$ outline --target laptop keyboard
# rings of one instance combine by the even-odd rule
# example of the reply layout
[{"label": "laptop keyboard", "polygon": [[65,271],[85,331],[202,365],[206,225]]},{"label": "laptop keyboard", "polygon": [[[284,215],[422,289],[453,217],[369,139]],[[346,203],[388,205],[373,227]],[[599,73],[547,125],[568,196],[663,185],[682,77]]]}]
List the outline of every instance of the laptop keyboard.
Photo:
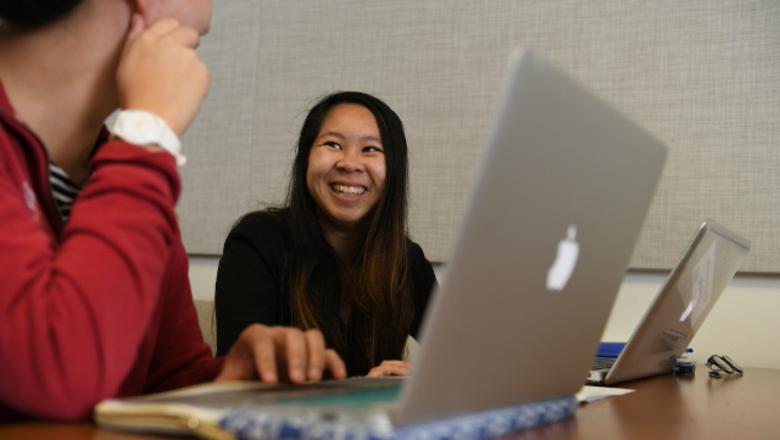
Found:
[{"label": "laptop keyboard", "polygon": [[595,356],[592,366],[592,370],[609,370],[615,362],[617,358],[613,357]]}]

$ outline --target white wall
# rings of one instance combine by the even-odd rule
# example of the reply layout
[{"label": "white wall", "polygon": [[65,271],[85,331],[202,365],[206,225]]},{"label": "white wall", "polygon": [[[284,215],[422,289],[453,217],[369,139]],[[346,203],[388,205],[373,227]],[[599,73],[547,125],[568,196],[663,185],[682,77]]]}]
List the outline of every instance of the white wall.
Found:
[{"label": "white wall", "polygon": [[196,300],[213,300],[214,296],[215,283],[219,257],[213,256],[191,256],[189,257],[190,263],[189,274],[193,296]]},{"label": "white wall", "polygon": [[[764,277],[739,275],[729,285],[711,312],[691,344],[694,349],[693,357],[702,364],[711,353],[728,354],[743,366],[773,368],[780,368],[780,350],[777,337],[780,333],[780,277]],[[665,279],[666,274],[629,273],[624,281],[605,331],[603,340],[616,341],[625,341],[631,334]],[[213,295],[218,261],[217,257],[190,256],[190,277],[194,298],[204,300],[213,300]]]}]

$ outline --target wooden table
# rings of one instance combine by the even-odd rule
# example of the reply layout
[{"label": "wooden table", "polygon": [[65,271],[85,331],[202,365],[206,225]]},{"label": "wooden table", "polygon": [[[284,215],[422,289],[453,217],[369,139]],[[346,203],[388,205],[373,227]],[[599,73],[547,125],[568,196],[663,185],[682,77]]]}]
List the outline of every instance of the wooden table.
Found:
[{"label": "wooden table", "polygon": [[[573,418],[550,425],[510,436],[511,440],[544,439],[683,439],[718,439],[737,440],[760,439],[780,439],[780,370],[760,369],[747,369],[743,377],[709,378],[704,367],[699,367],[695,378],[661,376],[628,383],[623,386],[637,390],[629,395],[610,398],[581,406]],[[35,439],[65,439],[123,440],[172,439],[170,437],[131,435],[102,430],[90,424],[62,424],[37,422],[0,426],[0,440]]]},{"label": "wooden table", "polygon": [[737,440],[760,439],[780,439],[780,370],[764,369],[748,369],[742,377],[709,378],[706,367],[698,367],[696,377],[660,376],[623,384],[622,387],[634,389],[633,393],[588,404],[579,408],[574,418],[513,436],[512,439],[664,439],[718,439]]}]

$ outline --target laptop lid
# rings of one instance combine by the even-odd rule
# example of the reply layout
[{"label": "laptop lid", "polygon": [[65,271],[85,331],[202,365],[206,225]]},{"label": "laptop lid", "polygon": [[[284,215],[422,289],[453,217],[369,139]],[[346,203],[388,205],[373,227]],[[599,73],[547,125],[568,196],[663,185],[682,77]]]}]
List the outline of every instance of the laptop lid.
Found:
[{"label": "laptop lid", "polygon": [[671,371],[670,356],[679,357],[691,341],[707,315],[748,254],[751,244],[749,240],[713,221],[706,221],[700,227],[648,310],[604,380],[607,385]]},{"label": "laptop lid", "polygon": [[402,425],[463,413],[574,394],[582,386],[651,201],[667,153],[664,145],[604,102],[529,51],[514,55],[495,119],[445,275],[424,319],[420,348],[410,378],[402,390],[395,420]]}]

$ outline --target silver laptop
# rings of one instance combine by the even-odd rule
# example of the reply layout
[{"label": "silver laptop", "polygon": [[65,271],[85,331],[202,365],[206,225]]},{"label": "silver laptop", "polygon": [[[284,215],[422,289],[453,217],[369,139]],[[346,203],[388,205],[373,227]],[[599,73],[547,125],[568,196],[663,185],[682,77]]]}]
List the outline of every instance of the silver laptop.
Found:
[{"label": "silver laptop", "polygon": [[589,383],[609,385],[629,380],[670,372],[674,361],[681,356],[713,306],[748,254],[751,243],[745,238],[721,225],[707,220],[700,227],[633,334],[617,357],[596,360],[602,365],[594,366],[588,378]]},{"label": "silver laptop", "polygon": [[522,52],[514,55],[498,111],[444,278],[424,320],[420,351],[401,393],[395,419],[401,425],[457,414],[574,394],[581,388],[622,281],[665,160],[667,147],[618,112],[532,53]]}]

